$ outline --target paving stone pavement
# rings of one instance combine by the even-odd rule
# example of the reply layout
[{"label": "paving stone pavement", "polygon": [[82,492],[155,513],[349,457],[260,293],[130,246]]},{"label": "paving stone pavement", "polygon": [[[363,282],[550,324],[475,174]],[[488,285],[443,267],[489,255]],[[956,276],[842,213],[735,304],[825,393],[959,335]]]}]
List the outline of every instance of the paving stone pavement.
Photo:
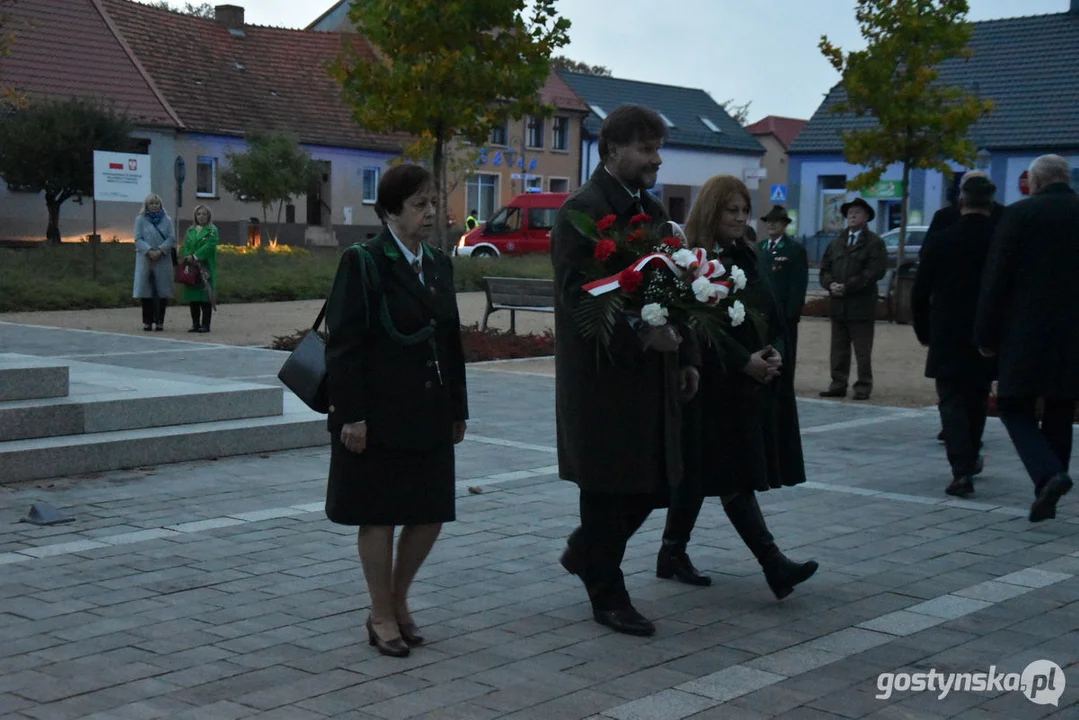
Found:
[{"label": "paving stone pavement", "polygon": [[[592,622],[583,588],[556,563],[566,536],[576,523],[576,488],[556,478],[552,378],[470,367],[470,437],[458,448],[458,522],[448,524],[414,587],[412,607],[429,642],[404,660],[378,656],[363,640],[368,601],[355,553],[354,531],[332,525],[321,514],[328,450],[318,448],[0,486],[0,719],[162,718],[551,719],[799,718],[1079,718],[1079,506],[1073,493],[1062,500],[1058,520],[1032,525],[1025,519],[1031,488],[999,422],[989,421],[985,471],[970,502],[943,495],[948,476],[934,411],[865,407],[809,400],[800,402],[809,483],[761,495],[761,504],[782,549],[796,559],[816,557],[822,569],[790,597],[777,603],[716,501],[706,503],[690,547],[695,563],[715,578],[710,588],[692,588],[653,576],[664,513],[656,512],[629,544],[624,567],[635,605],[657,623],[657,636],[645,639],[617,635]],[[0,344],[5,351],[220,377],[272,378],[284,355],[261,349],[191,347],[184,342],[0,325]],[[898,677],[890,698],[877,699],[880,673],[1018,673],[1037,659],[1053,660],[1064,672],[1059,705],[1038,705],[1014,690],[927,692],[906,691]],[[18,523],[32,502],[53,502],[76,520],[46,528]]]}]

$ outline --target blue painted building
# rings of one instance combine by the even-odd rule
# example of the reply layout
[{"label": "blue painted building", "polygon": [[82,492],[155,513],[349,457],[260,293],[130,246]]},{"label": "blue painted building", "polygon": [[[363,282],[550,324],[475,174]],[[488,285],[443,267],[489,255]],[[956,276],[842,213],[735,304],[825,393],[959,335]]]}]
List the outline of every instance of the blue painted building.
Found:
[{"label": "blue painted building", "polygon": [[[1035,158],[1048,152],[1062,155],[1079,167],[1079,0],[1071,0],[1070,11],[1048,15],[1010,18],[974,23],[970,60],[949,60],[939,67],[942,83],[960,86],[994,102],[995,111],[972,127],[970,136],[979,150],[976,166],[987,171],[998,188],[997,200],[1007,205],[1024,197],[1020,189],[1021,176]],[[860,194],[877,209],[876,230],[881,233],[899,225],[901,165],[894,165],[884,174],[882,186],[864,193],[846,192],[846,183],[864,169],[843,160],[841,131],[872,127],[874,119],[831,113],[830,108],[846,96],[841,86],[836,84],[789,149],[789,206],[798,213],[798,234],[809,236],[837,231],[844,225],[837,208],[842,202]],[[972,169],[952,164],[953,178],[936,171],[914,170],[910,179],[909,225],[927,224],[933,213],[953,199],[962,173]]]}]

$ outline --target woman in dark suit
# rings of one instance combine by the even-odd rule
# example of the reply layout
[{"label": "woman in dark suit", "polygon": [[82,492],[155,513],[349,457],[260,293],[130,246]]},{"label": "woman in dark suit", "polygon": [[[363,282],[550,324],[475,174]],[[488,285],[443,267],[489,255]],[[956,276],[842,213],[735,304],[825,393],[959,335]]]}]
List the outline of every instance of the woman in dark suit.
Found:
[{"label": "woman in dark suit", "polygon": [[[743,323],[730,328],[721,348],[702,346],[702,366],[699,393],[687,408],[684,434],[685,480],[673,493],[656,574],[702,586],[711,580],[695,571],[685,549],[705,496],[719,496],[729,520],[763,568],[767,582],[776,597],[782,599],[817,570],[817,562],[796,563],[786,558],[774,543],[754,493],[805,481],[797,423],[777,423],[776,412],[796,412],[792,402],[777,409],[777,392],[784,350],[785,323],[770,277],[770,263],[761,261],[754,243],[744,234],[752,203],[746,186],[732,175],[711,177],[702,187],[685,227],[690,247],[704,247],[730,271],[736,266],[745,273],[745,288],[737,294],[748,310]],[[794,428],[789,437],[778,437],[780,427]]]},{"label": "woman in dark suit", "polygon": [[[327,517],[335,523],[358,526],[358,549],[371,601],[371,612],[366,624],[369,641],[383,654],[402,657],[423,642],[408,608],[408,588],[436,540],[442,523],[455,520],[454,445],[462,441],[466,429],[467,407],[464,360],[451,263],[445,255],[424,244],[435,223],[435,191],[430,173],[420,166],[407,164],[388,169],[378,185],[376,210],[385,227],[378,236],[344,252],[327,302],[327,360],[331,454],[326,506]],[[402,526],[394,556],[394,529]]]}]

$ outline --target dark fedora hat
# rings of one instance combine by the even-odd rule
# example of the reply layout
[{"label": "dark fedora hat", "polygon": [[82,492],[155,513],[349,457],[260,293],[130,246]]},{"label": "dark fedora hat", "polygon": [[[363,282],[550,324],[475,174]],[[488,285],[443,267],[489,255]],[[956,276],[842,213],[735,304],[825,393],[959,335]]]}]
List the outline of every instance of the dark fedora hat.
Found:
[{"label": "dark fedora hat", "polygon": [[760,218],[762,222],[781,221],[789,225],[792,221],[784,207],[779,205],[774,205],[770,211],[764,216]]},{"label": "dark fedora hat", "polygon": [[841,205],[840,210],[843,217],[846,218],[849,210],[853,207],[859,207],[865,210],[868,214],[868,220],[871,221],[875,219],[875,211],[862,197],[858,197],[848,202]]}]

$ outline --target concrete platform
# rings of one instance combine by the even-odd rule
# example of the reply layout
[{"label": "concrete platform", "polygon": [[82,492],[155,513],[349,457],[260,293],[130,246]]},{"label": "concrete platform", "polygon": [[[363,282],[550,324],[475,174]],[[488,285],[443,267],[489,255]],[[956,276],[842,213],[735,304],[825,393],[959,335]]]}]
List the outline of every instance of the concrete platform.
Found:
[{"label": "concrete platform", "polygon": [[[296,398],[284,397],[284,413],[272,416],[81,434],[0,442],[0,485],[29,480],[68,475],[80,475],[135,467],[325,445],[329,440],[324,416],[309,410]],[[281,400],[282,390],[265,388]]]},{"label": "concrete platform", "polygon": [[69,379],[66,363],[25,355],[2,353],[0,357],[0,402],[33,399],[60,397],[67,395]]}]

